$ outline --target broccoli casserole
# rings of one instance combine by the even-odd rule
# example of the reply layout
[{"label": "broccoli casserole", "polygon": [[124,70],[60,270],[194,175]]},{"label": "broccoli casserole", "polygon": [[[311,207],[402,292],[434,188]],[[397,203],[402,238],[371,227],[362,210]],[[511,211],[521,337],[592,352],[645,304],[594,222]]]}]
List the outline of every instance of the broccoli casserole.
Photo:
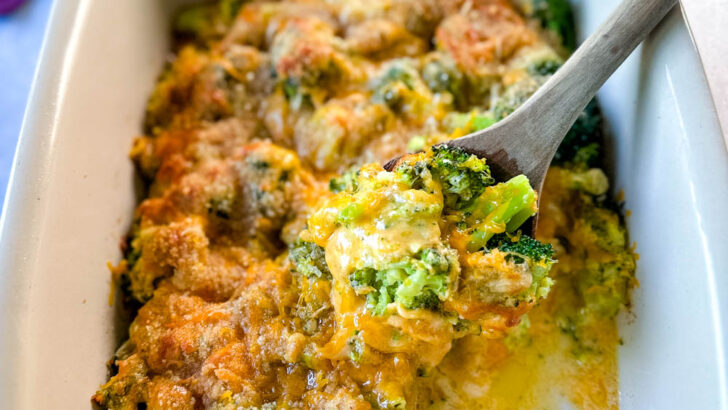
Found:
[{"label": "broccoli casserole", "polygon": [[[496,181],[485,160],[438,144],[487,127],[509,115],[558,69],[575,45],[569,4],[560,0],[289,0],[278,2],[222,0],[182,8],[173,22],[175,48],[149,99],[143,135],[135,139],[130,154],[147,188],[124,248],[124,259],[111,270],[133,319],[126,339],[110,362],[111,377],[91,398],[99,407],[112,409],[393,408],[557,408],[568,402],[579,408],[618,408],[615,317],[629,302],[629,291],[634,285],[635,258],[618,204],[610,195],[604,168],[600,113],[596,102],[590,103],[567,135],[550,168],[542,192],[535,192],[525,175]],[[539,212],[536,237],[527,236],[521,226]],[[405,153],[391,172],[381,168],[384,161]]]}]

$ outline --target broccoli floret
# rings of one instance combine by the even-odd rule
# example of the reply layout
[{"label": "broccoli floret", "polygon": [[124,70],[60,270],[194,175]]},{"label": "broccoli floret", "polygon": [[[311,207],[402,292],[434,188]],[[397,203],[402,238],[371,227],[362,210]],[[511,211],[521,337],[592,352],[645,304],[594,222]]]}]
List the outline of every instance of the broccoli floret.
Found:
[{"label": "broccoli floret", "polygon": [[329,182],[329,190],[335,193],[344,192],[342,191],[351,192],[355,192],[357,188],[357,178],[359,174],[359,168],[352,168],[340,176],[336,178],[332,178]]},{"label": "broccoli floret", "polygon": [[466,224],[471,227],[472,233],[468,246],[469,251],[473,251],[483,248],[495,234],[503,232],[513,232],[521,226],[525,221],[536,213],[536,205],[537,197],[527,177],[523,175],[519,175],[506,182],[488,187],[473,203],[470,207],[466,209],[467,216],[465,220]]},{"label": "broccoli floret", "polygon": [[429,88],[435,92],[449,92],[453,97],[454,105],[459,108],[465,108],[467,105],[467,100],[465,92],[465,80],[463,74],[458,70],[454,61],[446,59],[438,59],[427,63],[422,71],[423,79]]},{"label": "broccoli floret", "polygon": [[331,273],[325,260],[325,250],[320,246],[310,242],[298,240],[291,247],[289,254],[289,259],[294,263],[296,271],[310,278],[331,279]]},{"label": "broccoli floret", "polygon": [[368,308],[374,315],[382,315],[390,303],[399,303],[407,309],[426,309],[435,311],[439,309],[442,301],[448,296],[449,272],[451,267],[451,263],[447,256],[435,249],[425,249],[413,256],[390,264],[384,268],[379,270],[369,267],[357,270],[349,275],[349,282],[357,294],[366,295]]},{"label": "broccoli floret", "polygon": [[174,31],[178,37],[189,38],[202,43],[206,41],[214,38],[220,34],[216,27],[215,22],[218,16],[218,11],[214,5],[205,4],[182,8],[175,18],[173,24]]},{"label": "broccoli floret", "polygon": [[109,381],[101,387],[91,399],[98,407],[106,409],[135,409],[142,408],[145,403],[145,398],[148,385],[148,369],[143,359],[138,355],[134,355],[126,359],[115,361],[114,365],[118,367],[118,373],[111,377]]},{"label": "broccoli floret", "polygon": [[567,0],[533,0],[533,13],[531,17],[538,19],[544,28],[558,37],[562,45],[569,51],[573,51],[576,46],[576,35],[573,12],[569,3]]},{"label": "broccoli floret", "polygon": [[490,112],[484,112],[482,113],[475,111],[468,113],[453,113],[447,116],[445,121],[451,133],[457,129],[459,129],[464,133],[470,133],[484,129],[489,127],[497,122],[492,113]]},{"label": "broccoli floret", "polygon": [[493,304],[509,308],[518,308],[524,303],[531,306],[547,296],[554,281],[548,275],[554,263],[554,252],[550,244],[545,244],[519,233],[512,235],[501,233],[492,237],[484,248],[467,259],[463,268],[464,275],[459,285],[458,295],[455,299],[454,306],[464,302],[466,305]]},{"label": "broccoli floret", "polygon": [[606,193],[609,187],[609,181],[603,170],[595,168],[583,170],[575,169],[569,172],[569,187],[596,196],[600,196]]},{"label": "broccoli floret", "polygon": [[418,161],[414,163],[404,163],[398,166],[395,171],[401,181],[405,182],[414,189],[424,189],[424,182],[427,177],[432,177],[426,163],[422,161]]},{"label": "broccoli floret", "polygon": [[300,88],[300,84],[296,80],[292,78],[287,78],[282,84],[282,89],[285,96],[287,100],[291,101],[299,95]]},{"label": "broccoli floret", "polygon": [[176,16],[173,23],[173,28],[177,37],[180,37],[193,40],[203,44],[222,37],[225,32],[225,27],[231,24],[235,18],[243,3],[241,0],[222,0],[217,4],[212,4],[208,3],[189,6],[182,9]]},{"label": "broccoli floret", "polygon": [[584,301],[588,310],[594,312],[603,317],[614,317],[628,302],[629,289],[633,286],[635,263],[631,254],[622,251],[615,259],[605,263],[601,263],[591,260],[586,264],[586,268],[579,274],[579,291],[584,297]]},{"label": "broccoli floret", "polygon": [[407,152],[411,153],[418,152],[424,149],[427,143],[426,137],[421,135],[418,135],[411,137],[407,144]]},{"label": "broccoli floret", "polygon": [[397,167],[395,171],[401,179],[415,189],[424,189],[424,182],[431,178],[441,184],[445,208],[460,214],[466,230],[471,231],[471,239],[468,248],[471,252],[483,248],[489,239],[496,233],[514,231],[536,212],[536,194],[527,178],[523,174],[503,183],[493,185],[495,181],[485,161],[458,148],[442,145],[432,147],[431,156],[424,161],[405,161]]},{"label": "broccoli floret", "polygon": [[353,222],[363,214],[364,210],[363,205],[357,202],[352,202],[341,209],[337,216],[337,222],[342,225],[347,225]]},{"label": "broccoli floret", "polygon": [[533,63],[528,66],[527,70],[530,75],[535,76],[549,76],[554,74],[561,66],[561,62],[550,59],[545,59]]},{"label": "broccoli floret", "polygon": [[490,113],[494,120],[500,120],[511,114],[531,97],[538,89],[542,85],[558,70],[562,63],[558,57],[554,55],[548,54],[534,57],[530,63],[524,67],[529,75],[522,78],[518,81],[508,86],[495,103],[491,106]]},{"label": "broccoli floret", "polygon": [[[579,255],[584,262],[566,267],[573,270],[576,287],[582,299],[584,314],[593,313],[602,317],[613,317],[629,300],[629,289],[634,285],[635,257],[631,248],[627,231],[619,211],[605,196],[595,197],[589,193],[575,192],[573,198],[576,203],[574,207],[573,225],[569,228],[569,232],[563,240],[566,246],[572,248],[571,255]],[[566,180],[568,188],[584,191],[584,187],[573,187],[574,182]]]},{"label": "broccoli floret", "polygon": [[367,307],[374,315],[382,315],[385,311],[387,305],[393,301],[394,297],[393,291],[384,283],[385,277],[380,278],[377,271],[372,268],[365,268],[353,272],[349,276],[349,280],[350,284],[357,294],[366,295],[367,303]]},{"label": "broccoli floret", "polygon": [[560,145],[554,157],[553,164],[559,164],[566,163],[583,164],[590,168],[599,166],[599,160],[601,156],[602,128],[602,116],[599,108],[594,98],[585,108],[569,131]]},{"label": "broccoli floret", "polygon": [[385,104],[393,110],[396,111],[400,110],[402,106],[405,102],[407,93],[414,90],[417,74],[409,67],[403,64],[394,64],[375,82],[374,89],[373,100],[377,103]]},{"label": "broccoli floret", "polygon": [[491,108],[493,117],[497,120],[501,120],[513,112],[525,102],[539,87],[544,81],[536,81],[540,78],[526,78],[523,80],[519,81],[508,87],[505,91]]},{"label": "broccoli floret", "polygon": [[450,267],[450,263],[446,256],[434,249],[424,249],[419,253],[419,257],[422,261],[430,266],[434,272],[441,273],[447,273]]},{"label": "broccoli floret", "polygon": [[618,252],[623,251],[627,244],[627,234],[626,229],[620,220],[619,214],[603,208],[595,207],[591,208],[586,208],[576,223],[575,229],[585,244],[592,244],[602,250],[609,252]]},{"label": "broccoli floret", "polygon": [[584,315],[583,311],[576,314],[572,312],[560,311],[555,315],[555,323],[563,334],[567,336],[571,339],[572,345],[570,351],[579,361],[588,360],[588,357],[601,351],[600,345],[595,337],[595,329],[592,328],[593,320],[589,317]]},{"label": "broccoli floret", "polygon": [[218,5],[221,17],[226,24],[230,24],[236,17],[241,8],[246,1],[244,0],[221,0]]},{"label": "broccoli floret", "polygon": [[409,59],[398,59],[387,64],[381,69],[380,73],[374,77],[370,85],[372,92],[372,101],[378,106],[384,105],[392,112],[398,113],[406,118],[423,121],[437,114],[449,104],[449,99],[441,98],[435,99],[431,91],[423,81],[417,68],[417,62]]},{"label": "broccoli floret", "polygon": [[457,338],[463,337],[467,335],[478,335],[482,334],[482,327],[475,321],[470,320],[457,317],[459,318],[453,323],[453,329],[455,333]]},{"label": "broccoli floret", "polygon": [[328,99],[330,90],[346,77],[349,70],[349,61],[336,47],[334,29],[329,23],[319,19],[290,19],[278,29],[269,41],[269,53],[272,76],[290,103],[290,107],[295,110],[317,107]]},{"label": "broccoli floret", "polygon": [[352,287],[359,292],[363,293],[364,289],[374,291],[378,289],[378,284],[379,280],[377,276],[377,271],[372,268],[364,268],[352,272],[349,276],[349,281]]},{"label": "broccoli floret", "polygon": [[360,332],[357,330],[354,335],[347,340],[347,346],[349,350],[349,357],[353,362],[357,363],[361,362],[363,356],[366,348],[366,346],[360,335]]},{"label": "broccoli floret", "polygon": [[528,271],[531,273],[532,281],[531,287],[516,299],[521,299],[529,301],[536,300],[543,298],[547,295],[553,282],[548,276],[551,267],[555,261],[553,258],[555,253],[551,244],[540,242],[526,235],[509,235],[505,233],[501,233],[492,237],[486,245],[484,252],[488,253],[496,249],[501,252],[506,253],[505,260],[510,263],[518,265],[523,264],[528,264]]},{"label": "broccoli floret", "polygon": [[297,110],[304,108],[310,108],[314,107],[313,98],[308,88],[302,85],[299,79],[289,77],[282,82],[280,86],[286,99],[289,103],[292,109]]},{"label": "broccoli floret", "polygon": [[505,233],[501,233],[492,237],[488,242],[486,248],[489,249],[498,249],[503,252],[511,254],[519,258],[514,260],[518,263],[522,263],[525,257],[526,258],[539,262],[543,260],[552,260],[554,255],[554,251],[551,244],[540,242],[526,235],[521,235],[513,237]]},{"label": "broccoli floret", "polygon": [[453,209],[461,209],[469,205],[476,198],[481,195],[486,188],[495,182],[485,161],[458,148],[441,145],[432,148],[433,156],[428,166],[434,178],[441,183],[446,206]]}]

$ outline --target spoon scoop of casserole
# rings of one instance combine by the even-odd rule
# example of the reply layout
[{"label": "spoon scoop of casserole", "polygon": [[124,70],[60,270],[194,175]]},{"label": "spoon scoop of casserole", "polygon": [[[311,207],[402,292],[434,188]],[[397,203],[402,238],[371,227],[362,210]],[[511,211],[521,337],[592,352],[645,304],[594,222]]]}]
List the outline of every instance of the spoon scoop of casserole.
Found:
[{"label": "spoon scoop of casserole", "polygon": [[[480,158],[487,158],[492,173],[498,180],[506,180],[524,174],[536,190],[540,192],[549,166],[561,142],[580,114],[602,85],[663,18],[678,0],[624,0],[600,27],[587,39],[555,74],[523,105],[503,120],[488,128],[444,143],[451,147],[457,147]],[[394,158],[384,165],[384,169],[394,170],[400,158]],[[536,229],[533,222],[531,231]]]}]

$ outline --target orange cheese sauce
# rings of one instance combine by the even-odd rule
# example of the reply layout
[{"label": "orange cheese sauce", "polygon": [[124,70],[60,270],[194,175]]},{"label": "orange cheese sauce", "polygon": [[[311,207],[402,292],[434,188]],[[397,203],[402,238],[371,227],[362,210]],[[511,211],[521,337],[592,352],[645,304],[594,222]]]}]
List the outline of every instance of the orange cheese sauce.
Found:
[{"label": "orange cheese sauce", "polygon": [[454,394],[456,398],[445,401],[440,408],[482,408],[486,409],[561,408],[566,402],[581,409],[614,409],[619,407],[618,396],[618,372],[616,356],[616,347],[619,341],[614,320],[603,320],[593,325],[592,330],[597,337],[596,343],[600,348],[599,353],[579,356],[572,338],[555,324],[552,314],[555,297],[569,297],[565,284],[556,282],[549,300],[529,312],[530,328],[513,343],[468,336],[457,344],[439,367],[441,374],[435,383]]}]

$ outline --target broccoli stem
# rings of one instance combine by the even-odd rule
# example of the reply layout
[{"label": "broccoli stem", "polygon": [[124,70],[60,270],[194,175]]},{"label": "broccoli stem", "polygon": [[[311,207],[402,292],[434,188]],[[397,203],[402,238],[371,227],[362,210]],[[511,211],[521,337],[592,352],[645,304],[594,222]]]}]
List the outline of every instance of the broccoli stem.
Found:
[{"label": "broccoli stem", "polygon": [[478,199],[474,202],[472,212],[468,221],[478,227],[473,231],[468,247],[469,251],[476,251],[484,247],[489,239],[494,235],[505,231],[510,232],[514,231],[531,216],[535,214],[536,202],[536,194],[526,176],[519,175],[506,182],[488,187]]}]

